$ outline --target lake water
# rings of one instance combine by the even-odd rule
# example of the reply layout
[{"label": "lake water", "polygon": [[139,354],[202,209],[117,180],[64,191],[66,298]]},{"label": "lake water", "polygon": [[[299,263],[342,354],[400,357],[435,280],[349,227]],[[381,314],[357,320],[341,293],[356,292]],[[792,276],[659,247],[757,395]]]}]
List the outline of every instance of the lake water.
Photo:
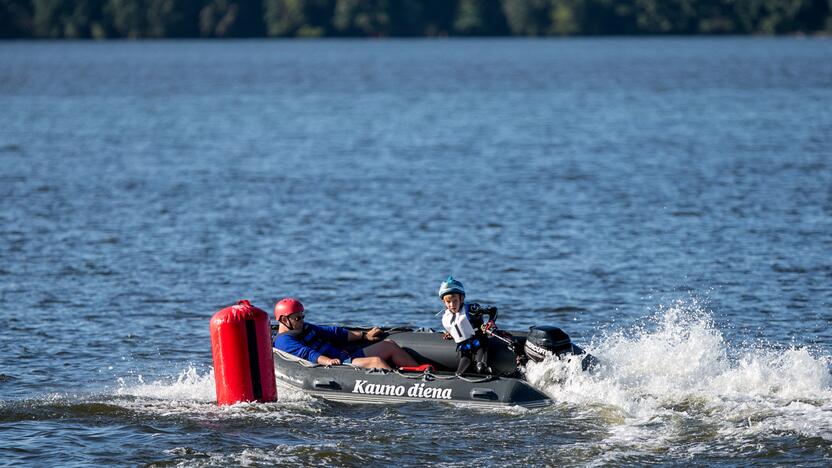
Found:
[{"label": "lake water", "polygon": [[[827,467],[832,461],[832,47],[830,39],[656,38],[650,39],[294,41],[1,42],[0,52],[0,350],[0,465],[417,465],[792,464]],[[485,411],[437,404],[349,407],[283,391],[277,403],[216,407],[208,322],[218,309],[245,297],[268,311],[285,294],[302,298],[311,323],[438,326],[436,289],[449,273],[464,282],[470,299],[499,306],[502,329],[559,325],[603,362],[594,374],[576,374],[556,362],[528,368],[528,378],[557,401],[546,409]]]}]

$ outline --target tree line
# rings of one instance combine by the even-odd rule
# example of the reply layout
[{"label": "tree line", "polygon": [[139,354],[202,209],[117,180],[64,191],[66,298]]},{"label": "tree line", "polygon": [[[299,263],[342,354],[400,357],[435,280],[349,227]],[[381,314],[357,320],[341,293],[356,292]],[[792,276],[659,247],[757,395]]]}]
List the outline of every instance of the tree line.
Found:
[{"label": "tree line", "polygon": [[832,34],[832,0],[236,0],[0,0],[0,38],[70,38],[74,39],[143,38],[302,37],[409,37],[432,36],[531,36],[697,34]]}]

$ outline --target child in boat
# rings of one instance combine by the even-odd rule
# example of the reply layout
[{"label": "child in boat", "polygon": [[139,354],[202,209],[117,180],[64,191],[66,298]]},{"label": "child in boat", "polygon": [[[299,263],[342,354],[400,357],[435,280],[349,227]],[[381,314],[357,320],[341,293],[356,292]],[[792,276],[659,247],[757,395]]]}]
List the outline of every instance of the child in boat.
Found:
[{"label": "child in boat", "polygon": [[[475,303],[464,303],[465,293],[464,288],[461,282],[450,276],[440,285],[439,296],[445,306],[442,318],[442,323],[445,330],[444,339],[454,339],[460,358],[457,374],[462,374],[470,367],[473,361],[477,373],[486,374],[491,373],[487,364],[488,356],[488,340],[484,332],[493,328],[497,315],[497,307],[485,307]],[[489,315],[489,320],[484,323],[483,315]]]}]

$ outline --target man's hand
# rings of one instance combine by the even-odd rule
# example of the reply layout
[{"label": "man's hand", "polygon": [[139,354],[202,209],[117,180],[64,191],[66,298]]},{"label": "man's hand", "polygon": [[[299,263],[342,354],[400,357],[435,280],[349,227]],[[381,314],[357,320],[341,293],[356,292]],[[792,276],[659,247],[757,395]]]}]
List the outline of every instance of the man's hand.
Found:
[{"label": "man's hand", "polygon": [[380,340],[383,332],[379,327],[375,327],[370,330],[363,335],[365,339],[370,342],[375,342]]},{"label": "man's hand", "polygon": [[442,338],[445,340],[450,340],[452,337],[450,333],[446,332],[444,332]]},{"label": "man's hand", "polygon": [[325,356],[320,356],[318,359],[318,364],[329,366],[337,365],[342,364],[340,360],[336,358],[329,358]]},{"label": "man's hand", "polygon": [[491,330],[495,329],[496,326],[494,321],[493,320],[489,320],[489,321],[484,324],[483,324],[481,328],[483,332],[487,332]]}]

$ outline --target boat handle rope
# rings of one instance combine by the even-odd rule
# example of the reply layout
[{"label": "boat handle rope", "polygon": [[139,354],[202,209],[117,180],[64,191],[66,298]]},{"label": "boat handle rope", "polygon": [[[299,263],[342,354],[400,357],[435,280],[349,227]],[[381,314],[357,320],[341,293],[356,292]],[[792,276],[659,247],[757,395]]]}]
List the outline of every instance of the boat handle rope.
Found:
[{"label": "boat handle rope", "polygon": [[394,369],[391,371],[407,379],[416,380],[432,381],[437,380],[450,380],[457,379],[472,383],[480,383],[490,381],[495,379],[495,376],[488,376],[477,379],[468,378],[461,375],[444,376],[440,376],[427,371],[420,374],[408,375]]}]

